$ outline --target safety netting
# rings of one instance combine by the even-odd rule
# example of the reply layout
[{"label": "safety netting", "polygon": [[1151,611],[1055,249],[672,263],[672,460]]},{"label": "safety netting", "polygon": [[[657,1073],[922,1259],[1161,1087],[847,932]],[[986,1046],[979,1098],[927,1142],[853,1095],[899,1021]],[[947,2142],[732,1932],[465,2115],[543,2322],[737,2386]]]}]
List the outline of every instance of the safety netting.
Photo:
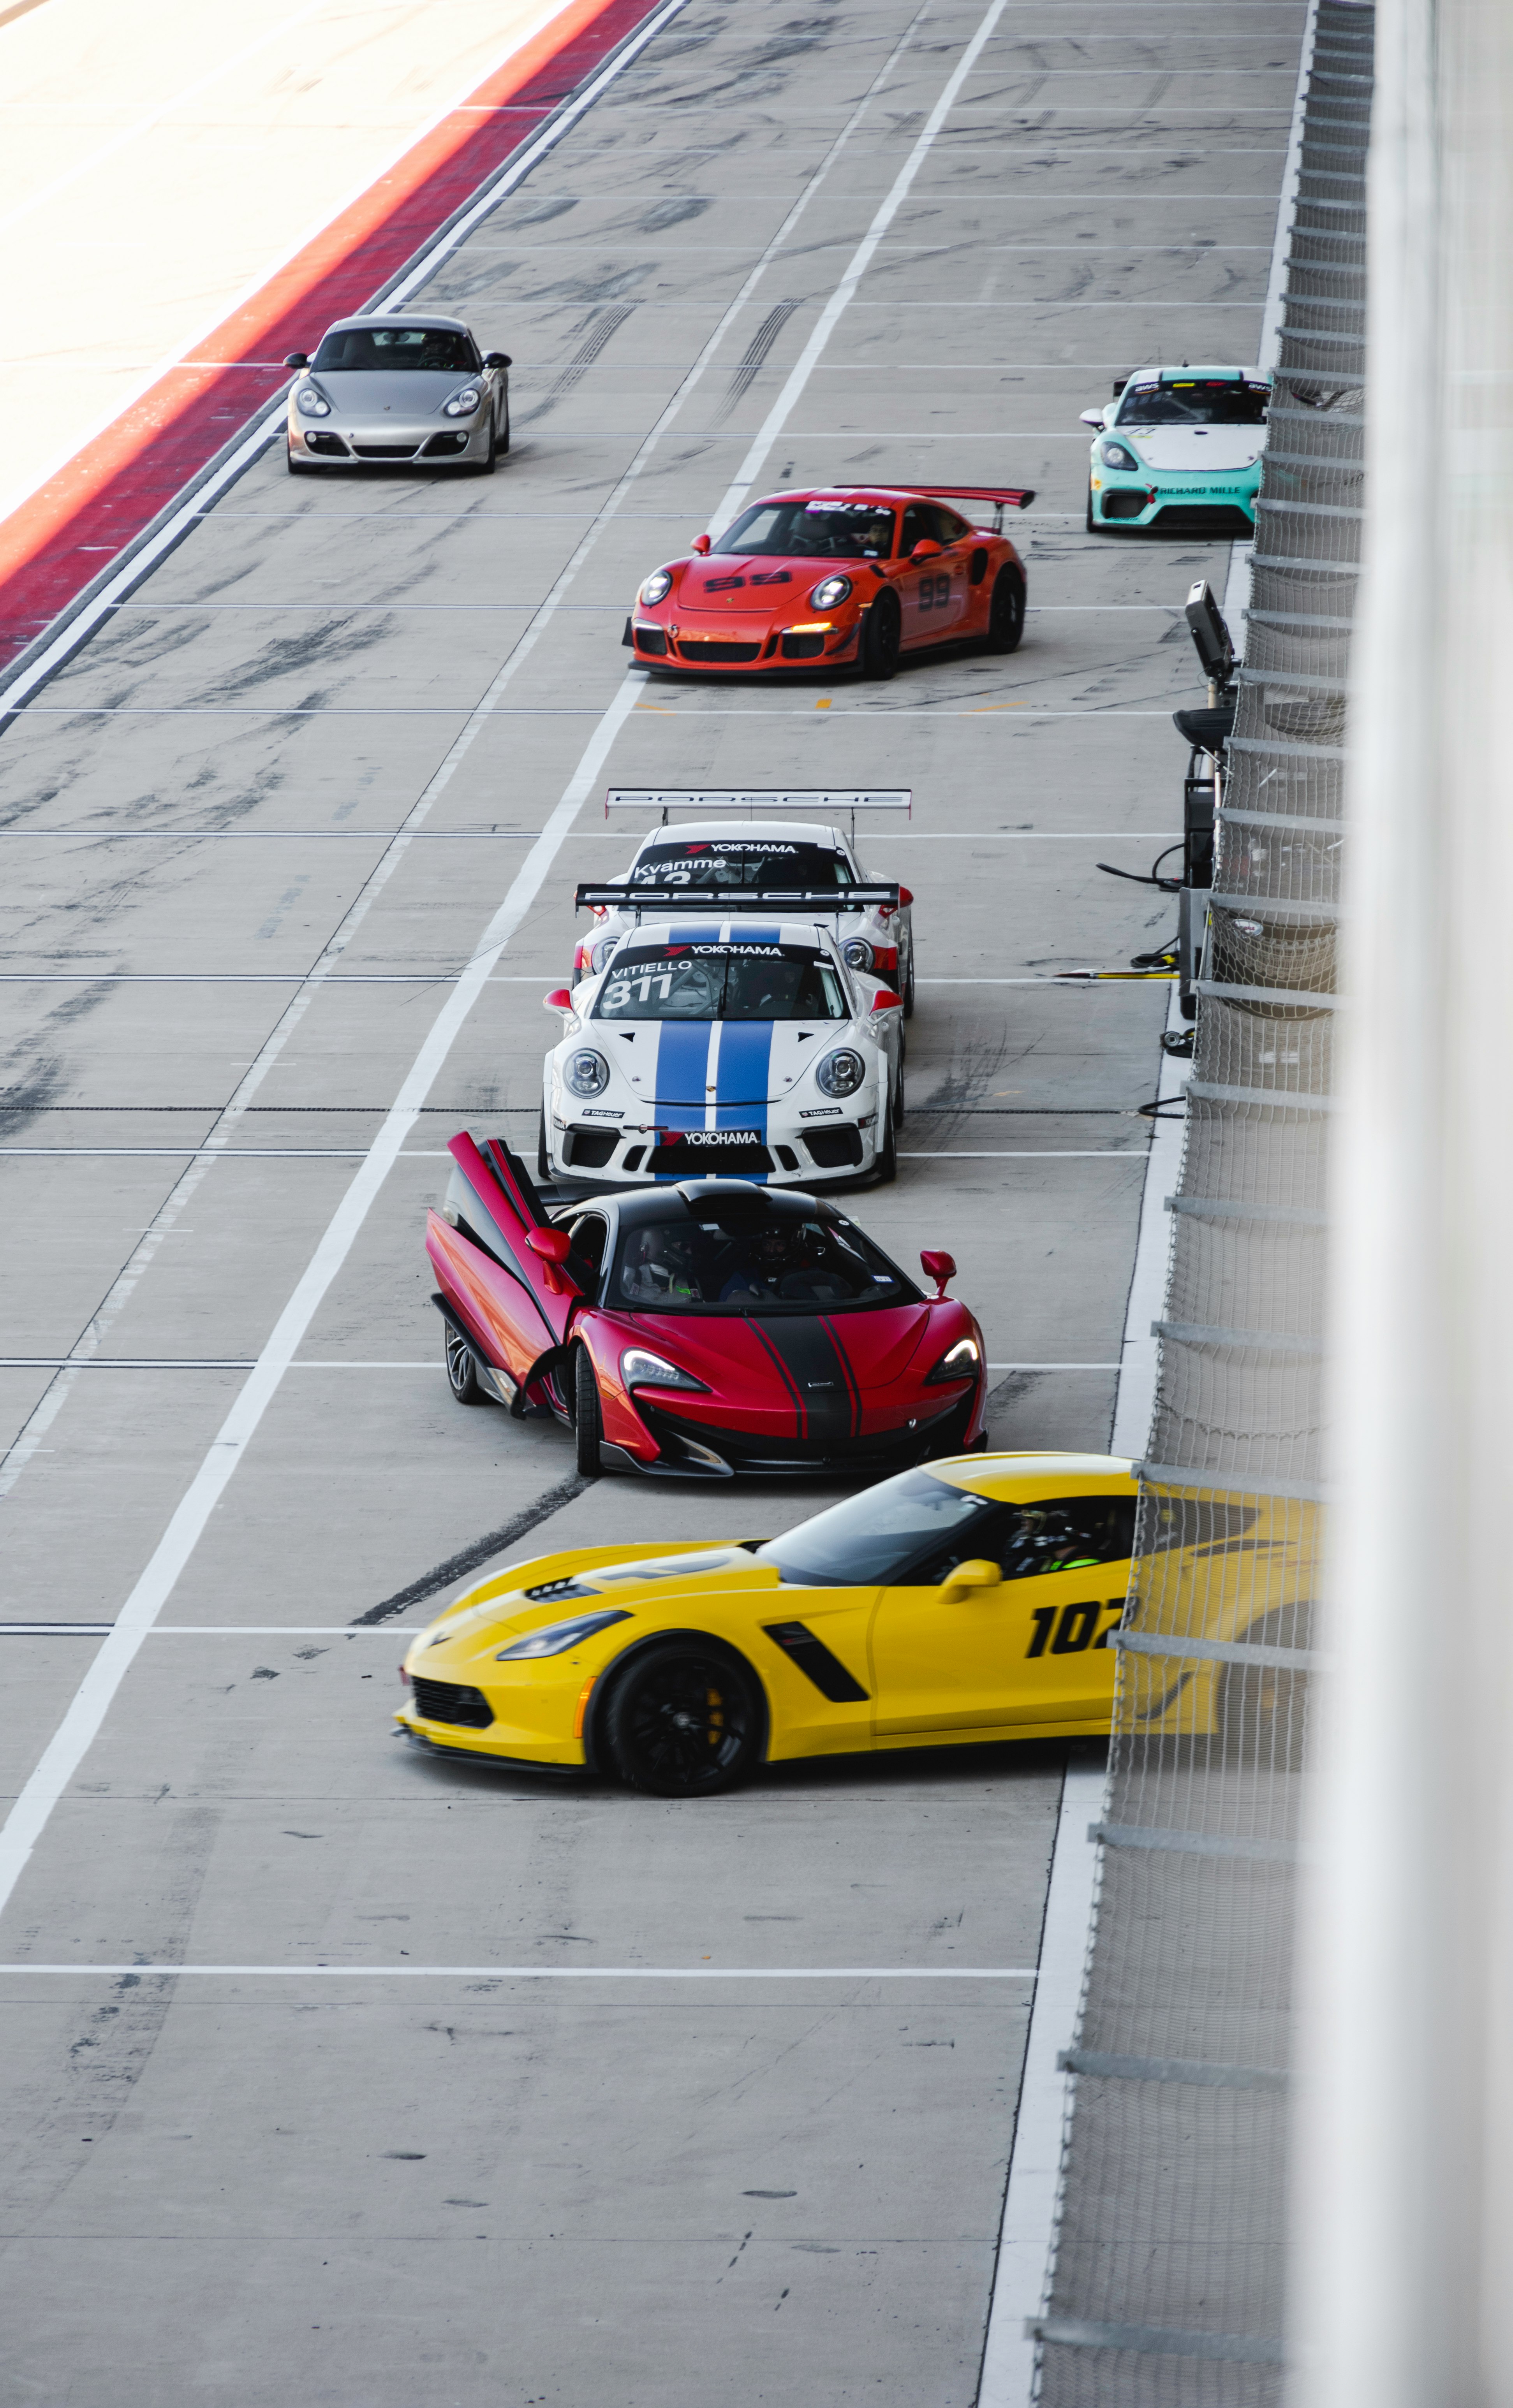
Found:
[{"label": "safety netting", "polygon": [[1293,1918],[1320,1519],[1324,1239],[1347,688],[1361,543],[1364,423],[1365,185],[1375,30],[1372,7],[1322,0],[1305,98],[1299,177],[1233,734],[1227,747],[1180,1181],[1174,1197],[1156,1401],[1141,1477],[1135,1566],[1124,1625],[1094,1923],[1075,2042],[1052,2275],[1036,2332],[1041,2408],[1279,2408],[1285,2377],[1283,2286]]}]

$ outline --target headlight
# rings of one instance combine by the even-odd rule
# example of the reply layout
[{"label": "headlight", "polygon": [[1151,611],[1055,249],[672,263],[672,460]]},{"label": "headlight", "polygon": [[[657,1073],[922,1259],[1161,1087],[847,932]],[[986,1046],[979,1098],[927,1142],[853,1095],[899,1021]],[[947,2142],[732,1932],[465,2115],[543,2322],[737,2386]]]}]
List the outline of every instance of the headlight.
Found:
[{"label": "headlight", "polygon": [[1140,464],[1134,455],[1123,445],[1111,439],[1104,439],[1098,444],[1099,456],[1104,464],[1118,470],[1137,471]]},{"label": "headlight", "polygon": [[295,397],[297,408],[304,414],[314,417],[323,417],[330,414],[330,405],[315,388],[308,386],[299,390]]},{"label": "headlight", "polygon": [[822,580],[810,594],[809,600],[813,607],[823,609],[832,609],[849,596],[852,591],[851,580],[843,575],[835,575]]},{"label": "headlight", "polygon": [[671,588],[672,580],[670,573],[665,569],[659,569],[645,580],[640,592],[640,600],[645,607],[654,607],[666,597]]},{"label": "headlight", "polygon": [[546,1657],[567,1652],[584,1640],[622,1620],[631,1618],[624,1609],[611,1609],[539,1629],[497,1652],[495,1660],[503,1662],[513,1659]]},{"label": "headlight", "polygon": [[626,1350],[621,1358],[621,1377],[627,1386],[650,1384],[710,1393],[705,1383],[652,1352],[641,1349]]},{"label": "headlight", "polygon": [[824,1095],[838,1098],[851,1096],[861,1086],[866,1075],[866,1065],[861,1055],[852,1048],[841,1048],[822,1058],[815,1071],[816,1083]]},{"label": "headlight", "polygon": [[928,1374],[926,1384],[974,1378],[981,1368],[980,1350],[975,1340],[969,1337],[964,1337],[956,1342]]},{"label": "headlight", "polygon": [[562,1074],[565,1084],[573,1095],[585,1097],[602,1094],[609,1083],[609,1067],[603,1056],[593,1049],[584,1048],[570,1054],[564,1064]]},{"label": "headlight", "polygon": [[873,968],[875,960],[874,951],[870,943],[858,938],[854,938],[845,941],[842,948],[843,957],[851,968],[870,972]]},{"label": "headlight", "polygon": [[472,414],[480,406],[483,395],[477,387],[468,386],[457,393],[444,405],[445,414],[456,417]]}]

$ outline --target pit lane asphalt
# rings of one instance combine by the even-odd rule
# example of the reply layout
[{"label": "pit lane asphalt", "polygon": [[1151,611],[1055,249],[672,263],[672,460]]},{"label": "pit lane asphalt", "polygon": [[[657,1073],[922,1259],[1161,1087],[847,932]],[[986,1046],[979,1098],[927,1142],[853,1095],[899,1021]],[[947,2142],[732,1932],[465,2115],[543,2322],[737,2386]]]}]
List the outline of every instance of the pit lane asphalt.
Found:
[{"label": "pit lane asphalt", "polygon": [[[767,2401],[955,2408],[973,2399],[1030,1985],[935,1979],[952,1968],[1034,1965],[1063,1752],[1037,1747],[787,1769],[698,1808],[426,1764],[387,1736],[398,1628],[349,1625],[556,1491],[571,1469],[563,1433],[451,1405],[419,1232],[454,1125],[533,1137],[547,990],[569,960],[572,882],[619,868],[637,831],[598,816],[604,783],[912,784],[915,821],[861,830],[869,866],[914,887],[921,983],[899,1184],[858,1199],[859,1218],[900,1255],[948,1244],[998,1364],[1111,1365],[1120,1343],[1166,989],[987,984],[1130,955],[1170,929],[1168,901],[1097,873],[1097,857],[1142,870],[1181,817],[1174,706],[1199,698],[1179,604],[1198,575],[1223,590],[1226,546],[1085,538],[1083,408],[1140,357],[1255,355],[1304,12],[1295,0],[1236,8],[1069,0],[1064,33],[1018,5],[1004,11],[756,480],[961,478],[1036,485],[1022,540],[1032,609],[1021,652],[912,664],[889,685],[642,686],[523,924],[505,949],[0,1922],[9,2071],[3,2127],[6,2362],[14,2399],[87,2408],[187,2403],[743,2408]],[[277,450],[242,480],[0,741],[0,857],[6,866],[7,1355],[67,1357],[106,1307],[97,1352],[144,1369],[0,1367],[8,1459],[3,1611],[14,1621],[115,1618],[216,1442],[257,1358],[536,833],[550,824],[626,674],[619,629],[636,580],[716,509],[984,13],[975,0],[726,12],[698,1],[424,293],[514,354],[515,451],[493,480],[288,480]],[[770,1530],[824,1501],[815,1489],[702,1490],[612,1479],[567,1498],[524,1544]],[[1099,1369],[994,1373],[995,1444],[1105,1445],[1114,1379]],[[13,1795],[58,1729],[94,1642],[8,1635],[2,1764]],[[663,434],[644,443],[800,194],[813,195]],[[308,1969],[290,1975],[26,1974],[5,1967],[163,1963]],[[803,1976],[834,1966],[919,1977],[708,1980],[733,1966]],[[696,1979],[583,1981],[583,1968],[635,1965]],[[420,834],[394,841],[467,732]],[[252,1109],[221,1118],[254,1062]],[[176,1159],[223,1134],[226,1159]]]}]

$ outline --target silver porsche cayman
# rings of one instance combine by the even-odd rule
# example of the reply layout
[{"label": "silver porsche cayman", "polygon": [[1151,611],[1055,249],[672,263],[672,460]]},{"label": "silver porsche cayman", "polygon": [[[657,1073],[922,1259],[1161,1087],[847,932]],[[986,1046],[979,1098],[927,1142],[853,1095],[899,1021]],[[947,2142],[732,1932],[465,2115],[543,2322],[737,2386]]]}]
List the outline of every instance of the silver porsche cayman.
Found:
[{"label": "silver porsche cayman", "polygon": [[287,460],[291,475],[374,462],[414,462],[489,473],[510,447],[509,356],[497,351],[482,354],[467,323],[448,317],[372,315],[338,320],[326,332],[313,358],[295,351],[284,363],[299,371],[288,397]]}]

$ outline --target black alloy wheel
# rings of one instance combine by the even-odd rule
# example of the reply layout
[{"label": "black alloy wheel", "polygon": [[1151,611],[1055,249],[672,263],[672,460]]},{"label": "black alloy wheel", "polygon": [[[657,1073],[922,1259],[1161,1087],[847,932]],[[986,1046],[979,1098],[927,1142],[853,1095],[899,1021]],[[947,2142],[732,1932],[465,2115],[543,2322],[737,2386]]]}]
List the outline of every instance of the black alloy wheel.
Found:
[{"label": "black alloy wheel", "polygon": [[889,681],[897,672],[901,646],[901,612],[897,595],[889,588],[881,589],[864,614],[857,666],[860,677],[878,681]]},{"label": "black alloy wheel", "polygon": [[476,1357],[468,1343],[449,1323],[444,1327],[445,1366],[450,1388],[455,1401],[466,1406],[482,1406],[490,1400],[479,1379]]},{"label": "black alloy wheel", "polygon": [[573,1424],[576,1444],[577,1470],[582,1478],[598,1479],[603,1469],[600,1453],[602,1420],[596,1369],[585,1346],[577,1346],[573,1358]]},{"label": "black alloy wheel", "polygon": [[[1304,1764],[1310,1678],[1306,1670],[1262,1663],[1252,1666],[1231,1662],[1224,1666],[1215,1690],[1214,1723],[1225,1761],[1266,1771],[1301,1772]],[[1244,1634],[1245,1641],[1261,1646],[1301,1648],[1308,1647],[1311,1615],[1306,1606],[1275,1611]]]},{"label": "black alloy wheel", "polygon": [[607,1756],[620,1779],[634,1789],[663,1798],[702,1798],[729,1788],[748,1775],[759,1755],[763,1715],[756,1684],[736,1658],[692,1639],[670,1641],[636,1659],[615,1683],[605,1712],[603,1729]]},{"label": "black alloy wheel", "polygon": [[1010,566],[999,571],[991,595],[986,645],[988,652],[1009,654],[1017,649],[1022,636],[1025,612],[1025,586],[1018,571]]}]

